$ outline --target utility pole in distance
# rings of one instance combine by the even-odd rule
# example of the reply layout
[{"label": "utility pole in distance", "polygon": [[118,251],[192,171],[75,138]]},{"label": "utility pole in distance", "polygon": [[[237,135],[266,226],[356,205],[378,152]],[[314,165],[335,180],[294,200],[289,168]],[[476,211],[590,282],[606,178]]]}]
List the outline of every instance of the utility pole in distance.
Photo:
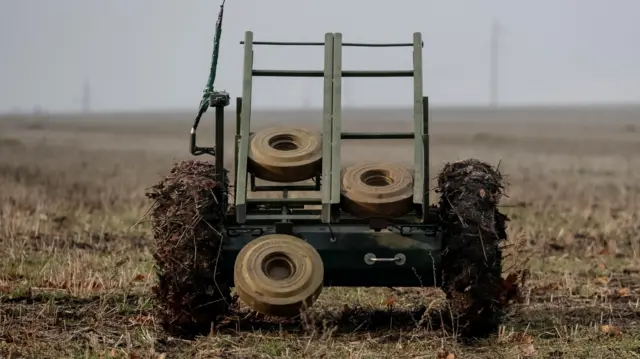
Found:
[{"label": "utility pole in distance", "polygon": [[490,68],[489,70],[490,78],[489,84],[490,106],[495,108],[498,104],[499,88],[499,37],[501,29],[499,22],[495,19],[493,19],[491,27],[490,54],[489,64]]}]

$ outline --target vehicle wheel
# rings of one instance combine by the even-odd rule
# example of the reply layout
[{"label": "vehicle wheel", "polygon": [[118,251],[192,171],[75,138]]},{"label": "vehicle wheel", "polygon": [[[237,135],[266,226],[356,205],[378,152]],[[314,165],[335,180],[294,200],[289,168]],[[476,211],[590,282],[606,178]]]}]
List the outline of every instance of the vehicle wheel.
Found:
[{"label": "vehicle wheel", "polygon": [[168,176],[164,178],[147,192],[146,196],[154,201],[150,212],[151,224],[156,246],[154,256],[157,275],[157,284],[153,289],[161,324],[166,331],[176,336],[187,337],[208,333],[217,317],[226,313],[231,303],[230,283],[219,280],[216,269],[225,258],[220,257],[225,206],[222,196],[228,187],[228,183],[217,183],[215,178],[216,168],[212,163],[197,161],[184,161],[175,165]]},{"label": "vehicle wheel", "polygon": [[502,255],[501,242],[506,240],[506,223],[509,219],[496,208],[502,194],[503,182],[501,174],[489,165],[473,159],[446,164],[439,176],[437,192],[441,194],[439,205],[439,215],[443,230],[442,279],[443,289],[448,299],[452,315],[454,331],[463,338],[483,338],[496,332],[504,317],[505,302],[502,275]]},{"label": "vehicle wheel", "polygon": [[302,129],[279,127],[265,129],[254,133],[250,140],[248,168],[256,177],[267,181],[278,182],[294,182],[306,180],[311,178],[321,171],[322,147],[322,138],[320,134]]},{"label": "vehicle wheel", "polygon": [[341,193],[342,197],[341,204],[343,210],[357,217],[365,217],[392,218],[404,215],[412,210],[413,202],[413,175],[407,168],[394,164],[356,164],[342,170],[341,179]]},{"label": "vehicle wheel", "polygon": [[242,248],[235,261],[234,272],[235,290],[240,298],[247,306],[263,314],[282,317],[290,317],[298,315],[300,311],[310,307],[319,296],[323,287],[324,266],[321,257],[313,247],[302,239],[290,235],[278,234],[272,234],[263,236],[250,242]]}]

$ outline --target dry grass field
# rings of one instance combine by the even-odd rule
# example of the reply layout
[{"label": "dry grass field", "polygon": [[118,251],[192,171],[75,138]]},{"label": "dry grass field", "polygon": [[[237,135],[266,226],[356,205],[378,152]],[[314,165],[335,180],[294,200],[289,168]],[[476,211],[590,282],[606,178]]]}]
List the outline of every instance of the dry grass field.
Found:
[{"label": "dry grass field", "polygon": [[[510,216],[509,238],[523,245],[518,264],[526,263],[530,275],[523,288],[523,302],[516,306],[498,335],[467,345],[456,340],[455,333],[420,325],[422,318],[418,308],[442,300],[441,291],[432,289],[326,288],[307,319],[286,321],[256,320],[250,313],[238,311],[218,331],[192,341],[172,338],[162,332],[153,317],[151,289],[154,283],[153,242],[143,217],[151,203],[144,197],[145,189],[156,183],[171,167],[174,161],[188,158],[188,134],[192,118],[191,113],[72,116],[0,117],[0,358],[440,358],[640,358],[640,108],[584,109],[432,110],[431,177],[435,177],[446,161],[475,157],[499,166],[509,181],[503,211]],[[411,143],[348,143],[343,146],[344,162],[378,159],[411,163]],[[410,129],[410,112],[390,110],[378,112],[350,111],[345,114],[345,128],[391,130]],[[278,113],[256,112],[253,124],[291,123],[301,118],[305,124],[320,118],[320,113]],[[199,131],[204,142],[212,143],[210,122]],[[230,112],[228,129],[232,131],[234,120]]]}]

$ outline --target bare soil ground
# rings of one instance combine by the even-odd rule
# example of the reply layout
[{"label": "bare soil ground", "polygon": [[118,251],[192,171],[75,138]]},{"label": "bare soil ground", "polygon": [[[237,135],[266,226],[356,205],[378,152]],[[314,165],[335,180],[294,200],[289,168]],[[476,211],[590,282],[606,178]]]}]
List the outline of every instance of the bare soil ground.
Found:
[{"label": "bare soil ground", "polygon": [[[152,312],[151,287],[154,283],[153,244],[146,223],[139,221],[150,206],[143,193],[170,169],[173,161],[191,157],[187,154],[191,114],[154,115],[150,114],[73,117],[0,118],[0,358],[228,358],[480,358],[639,358],[640,350],[640,109],[610,109],[570,110],[507,110],[497,113],[477,110],[435,111],[431,132],[431,177],[435,177],[445,161],[475,157],[499,166],[509,183],[503,209],[511,218],[508,230],[511,239],[522,244],[523,253],[513,261],[526,264],[531,274],[523,290],[524,301],[513,311],[497,336],[467,345],[437,326],[421,325],[426,314],[418,309],[444,300],[438,289],[326,288],[307,318],[288,321],[262,320],[243,308],[237,311],[219,331],[191,342],[169,337],[159,329]],[[369,158],[410,163],[412,152],[409,142],[391,143],[346,143],[342,152],[345,162],[364,161]],[[353,112],[346,115],[347,128],[390,130],[411,129],[409,111],[389,111],[377,113]],[[256,113],[255,124],[315,119],[320,113]],[[212,131],[211,125],[202,127],[202,136]],[[364,126],[365,117],[375,121]],[[227,128],[234,127],[231,115]]]}]

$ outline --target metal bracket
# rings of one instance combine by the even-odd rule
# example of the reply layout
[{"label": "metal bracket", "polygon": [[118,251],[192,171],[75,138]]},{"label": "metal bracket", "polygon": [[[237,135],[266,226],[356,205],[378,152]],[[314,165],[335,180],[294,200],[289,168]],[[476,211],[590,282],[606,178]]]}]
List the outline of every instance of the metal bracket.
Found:
[{"label": "metal bracket", "polygon": [[404,265],[406,262],[406,258],[404,254],[400,253],[396,254],[393,258],[378,258],[372,253],[367,253],[364,257],[364,262],[369,265],[373,265],[377,262],[394,262],[398,265]]},{"label": "metal bracket", "polygon": [[230,97],[228,93],[223,91],[211,93],[209,99],[209,107],[216,107],[215,119],[216,139],[216,147],[201,147],[197,146],[196,132],[201,118],[206,111],[207,107],[202,105],[191,129],[190,136],[190,153],[195,156],[205,155],[205,154],[218,157],[223,157],[223,153],[224,129],[224,108],[230,104]]},{"label": "metal bracket", "polygon": [[275,233],[280,234],[286,234],[293,235],[293,223],[289,222],[276,222],[275,225]]},{"label": "metal bracket", "polygon": [[230,103],[230,96],[228,92],[224,91],[217,91],[210,94],[209,103],[210,107],[225,107],[229,105]]}]

